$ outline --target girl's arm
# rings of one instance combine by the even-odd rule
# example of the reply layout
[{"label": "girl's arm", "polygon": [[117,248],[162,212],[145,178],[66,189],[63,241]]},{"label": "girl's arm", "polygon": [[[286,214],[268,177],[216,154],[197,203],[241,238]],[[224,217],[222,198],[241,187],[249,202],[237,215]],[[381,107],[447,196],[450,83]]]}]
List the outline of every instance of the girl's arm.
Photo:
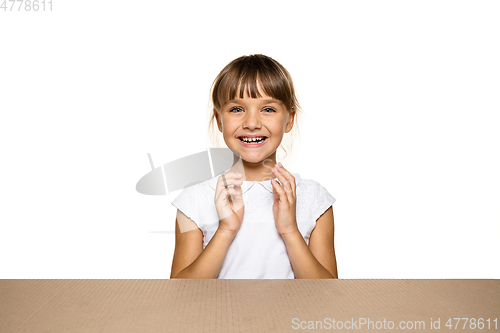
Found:
[{"label": "girl's arm", "polygon": [[317,220],[316,225],[311,234],[308,247],[298,228],[296,218],[296,188],[295,177],[282,166],[279,162],[272,170],[273,174],[278,178],[281,184],[274,180],[271,181],[273,188],[274,199],[273,212],[277,229],[285,243],[288,255],[294,272],[295,278],[338,278],[337,273],[336,262],[333,244],[333,232],[334,228],[333,213],[331,205]]},{"label": "girl's arm", "polygon": [[322,279],[331,278],[338,278],[336,261],[334,247],[334,223],[332,207],[329,207],[318,219],[314,228],[310,236],[309,248],[298,230],[282,235],[294,272],[296,278],[305,278],[309,279],[318,278]]},{"label": "girl's arm", "polygon": [[[199,279],[208,278],[214,279],[218,276],[229,247],[233,240],[236,234],[219,228],[203,251],[203,236],[202,231],[198,228],[194,222],[178,210],[176,222],[175,240],[175,247],[170,278],[195,278]],[[178,225],[182,226],[183,233]]]}]

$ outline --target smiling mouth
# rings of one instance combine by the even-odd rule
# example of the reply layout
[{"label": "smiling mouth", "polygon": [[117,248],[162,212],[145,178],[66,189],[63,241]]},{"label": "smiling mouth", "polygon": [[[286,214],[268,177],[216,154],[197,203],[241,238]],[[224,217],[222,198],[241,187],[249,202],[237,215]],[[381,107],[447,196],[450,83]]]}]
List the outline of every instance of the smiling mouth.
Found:
[{"label": "smiling mouth", "polygon": [[257,144],[262,142],[266,140],[268,138],[264,136],[263,137],[255,138],[248,138],[238,137],[238,139],[242,142],[246,144]]}]

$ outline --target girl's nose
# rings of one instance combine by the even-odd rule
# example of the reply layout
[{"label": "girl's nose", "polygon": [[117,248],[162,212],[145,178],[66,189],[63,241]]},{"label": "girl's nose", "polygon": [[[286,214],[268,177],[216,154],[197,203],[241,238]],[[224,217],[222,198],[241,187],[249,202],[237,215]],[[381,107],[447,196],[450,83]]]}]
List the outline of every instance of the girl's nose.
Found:
[{"label": "girl's nose", "polygon": [[244,118],[243,125],[242,123],[243,128],[252,129],[261,128],[261,122],[259,117],[258,112],[251,112],[251,111],[246,113]]}]

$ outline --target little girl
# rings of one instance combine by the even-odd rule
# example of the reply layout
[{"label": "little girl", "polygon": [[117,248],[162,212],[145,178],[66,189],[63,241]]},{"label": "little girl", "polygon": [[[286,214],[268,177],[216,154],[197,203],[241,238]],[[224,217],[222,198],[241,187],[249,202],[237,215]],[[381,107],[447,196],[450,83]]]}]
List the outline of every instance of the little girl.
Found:
[{"label": "little girl", "polygon": [[290,172],[276,161],[276,152],[281,143],[283,135],[291,130],[299,107],[290,74],[284,67],[272,58],[262,55],[250,55],[235,59],[223,69],[215,80],[212,89],[213,114],[211,121],[215,120],[227,146],[235,154],[232,169],[211,179],[186,188],[181,193],[172,203],[177,208],[175,248],[170,278],[268,279],[315,278],[338,278],[334,248],[334,221],[332,207],[335,199],[315,180],[301,179],[298,174]]}]

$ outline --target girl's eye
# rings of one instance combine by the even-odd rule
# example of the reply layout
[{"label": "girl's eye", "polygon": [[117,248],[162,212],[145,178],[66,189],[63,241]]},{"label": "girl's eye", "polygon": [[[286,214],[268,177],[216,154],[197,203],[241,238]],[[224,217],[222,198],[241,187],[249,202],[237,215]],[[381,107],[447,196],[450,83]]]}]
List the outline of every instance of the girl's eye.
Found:
[{"label": "girl's eye", "polygon": [[[239,113],[245,111],[240,107],[234,107],[230,109],[230,113],[231,112]],[[264,112],[269,113],[276,112],[275,109],[274,109],[270,107],[267,107],[263,109]]]}]

